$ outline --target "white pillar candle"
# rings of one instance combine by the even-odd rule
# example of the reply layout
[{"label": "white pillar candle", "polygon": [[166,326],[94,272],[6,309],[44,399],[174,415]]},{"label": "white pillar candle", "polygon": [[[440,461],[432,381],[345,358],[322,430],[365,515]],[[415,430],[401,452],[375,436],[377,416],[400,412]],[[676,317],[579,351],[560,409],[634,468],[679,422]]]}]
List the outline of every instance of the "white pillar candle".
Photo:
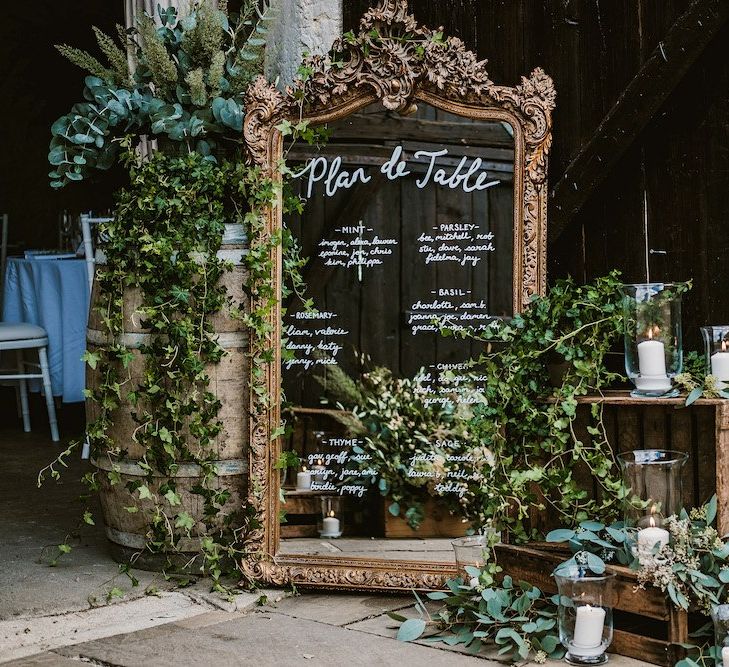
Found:
[{"label": "white pillar candle", "polygon": [[340,521],[334,515],[333,511],[328,514],[330,515],[323,519],[321,537],[337,537],[341,534],[340,527]]},{"label": "white pillar candle", "polygon": [[721,650],[721,654],[723,667],[729,667],[729,646],[724,646]]},{"label": "white pillar candle", "polygon": [[638,559],[640,564],[643,565],[653,557],[653,551],[657,543],[660,543],[659,551],[663,545],[667,545],[670,539],[670,535],[668,531],[655,525],[655,520],[651,516],[651,526],[641,529],[638,533]]},{"label": "white pillar candle", "polygon": [[307,490],[311,490],[312,476],[311,472],[304,468],[302,471],[297,473],[296,489],[300,491]]},{"label": "white pillar candle", "polygon": [[603,630],[606,613],[602,607],[597,607],[587,604],[577,607],[574,633],[572,645],[576,648],[593,649],[602,645]]},{"label": "white pillar candle", "polygon": [[665,347],[663,342],[652,339],[653,334],[652,329],[648,331],[649,339],[637,344],[640,377],[636,378],[636,386],[639,390],[650,391],[667,391],[671,389],[671,384],[666,372]]},{"label": "white pillar candle", "polygon": [[726,341],[722,341],[722,351],[714,353],[711,357],[711,374],[716,377],[720,388],[725,388],[728,380],[729,382],[729,352],[726,351]]}]

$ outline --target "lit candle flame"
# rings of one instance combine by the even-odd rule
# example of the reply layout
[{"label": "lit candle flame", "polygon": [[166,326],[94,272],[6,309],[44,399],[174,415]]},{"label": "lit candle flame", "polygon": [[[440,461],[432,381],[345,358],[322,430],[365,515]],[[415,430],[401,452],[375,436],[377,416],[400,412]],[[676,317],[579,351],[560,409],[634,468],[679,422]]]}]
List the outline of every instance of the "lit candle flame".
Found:
[{"label": "lit candle flame", "polygon": [[333,510],[329,512],[329,517],[333,517],[335,516],[335,512]]},{"label": "lit candle flame", "polygon": [[656,527],[656,522],[652,515],[649,519],[649,526],[652,527]]},{"label": "lit candle flame", "polygon": [[721,348],[722,352],[726,352],[727,348],[727,344],[726,340],[722,340],[721,344]]},{"label": "lit candle flame", "polygon": [[322,459],[318,459],[317,464],[317,465],[321,465],[323,464],[323,460]]},{"label": "lit candle flame", "polygon": [[653,338],[653,330],[652,328],[648,328],[647,332],[647,336],[649,340],[652,340]]},{"label": "lit candle flame", "polygon": [[302,469],[303,472],[306,472],[307,470],[306,466],[303,466]]}]

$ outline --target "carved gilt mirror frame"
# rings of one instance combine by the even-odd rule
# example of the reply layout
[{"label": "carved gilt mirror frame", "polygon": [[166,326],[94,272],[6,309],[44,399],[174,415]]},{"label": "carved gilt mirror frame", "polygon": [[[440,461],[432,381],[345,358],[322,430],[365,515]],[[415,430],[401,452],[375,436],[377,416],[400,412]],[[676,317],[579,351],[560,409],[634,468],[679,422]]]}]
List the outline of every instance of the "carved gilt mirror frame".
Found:
[{"label": "carved gilt mirror frame", "polygon": [[[280,182],[278,167],[283,148],[283,136],[275,127],[287,119],[295,123],[303,118],[317,125],[339,120],[378,101],[388,110],[408,115],[419,101],[467,118],[508,122],[514,130],[514,311],[519,312],[534,295],[544,294],[546,283],[546,255],[547,161],[550,144],[555,92],[551,78],[538,68],[514,87],[493,84],[485,66],[458,38],[434,39],[436,31],[420,26],[408,11],[407,0],[383,0],[362,18],[358,35],[334,42],[337,65],[332,67],[331,56],[313,56],[304,61],[312,76],[284,94],[261,76],[248,90],[244,134],[251,163],[261,168],[263,176]],[[272,436],[280,422],[281,352],[281,303],[282,262],[280,246],[271,251],[273,288],[278,303],[269,314],[270,335],[263,343],[275,359],[264,369],[260,384],[268,390],[268,400],[251,390],[250,416],[250,472],[248,501],[259,522],[248,534],[243,571],[253,579],[279,585],[290,583],[302,586],[366,589],[438,589],[456,570],[437,562],[390,561],[368,558],[283,555],[279,553],[279,471],[273,468],[281,444]],[[265,236],[272,236],[282,228],[282,200],[264,211]],[[263,305],[252,298],[252,310]],[[250,350],[255,357],[262,349]]]}]

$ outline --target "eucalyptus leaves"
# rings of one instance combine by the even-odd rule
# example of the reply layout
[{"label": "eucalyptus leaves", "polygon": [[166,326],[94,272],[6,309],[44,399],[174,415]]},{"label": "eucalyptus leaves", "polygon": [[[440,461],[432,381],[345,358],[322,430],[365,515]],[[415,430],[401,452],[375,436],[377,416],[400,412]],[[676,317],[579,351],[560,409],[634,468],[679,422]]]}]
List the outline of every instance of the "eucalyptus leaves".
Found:
[{"label": "eucalyptus leaves", "polygon": [[[57,188],[86,177],[95,169],[107,169],[115,162],[118,152],[117,138],[127,135],[150,135],[178,143],[183,152],[196,151],[211,160],[217,146],[238,147],[241,142],[244,94],[253,77],[260,73],[268,10],[262,12],[254,0],[245,0],[240,15],[214,10],[208,2],[195,5],[189,16],[179,17],[174,7],[158,8],[161,26],[156,27],[151,17],[143,15],[137,27],[127,31],[118,26],[119,43],[95,29],[97,41],[108,62],[106,66],[91,55],[68,46],[59,46],[61,53],[91,74],[85,78],[84,99],[53,124],[49,156],[51,185]],[[130,70],[127,60],[127,48],[133,56],[134,69]]]},{"label": "eucalyptus leaves", "polygon": [[389,617],[401,623],[396,637],[402,641],[412,641],[423,638],[453,646],[462,646],[472,653],[478,653],[489,643],[495,644],[498,656],[516,662],[529,659],[538,663],[560,658],[565,654],[558,637],[556,596],[547,596],[539,589],[525,582],[514,582],[511,577],[505,575],[500,585],[472,587],[459,578],[447,581],[448,592],[437,591],[427,594],[428,600],[444,605],[432,614],[426,603],[416,594],[416,608],[419,618],[409,618],[390,612]]},{"label": "eucalyptus leaves", "polygon": [[686,610],[696,608],[708,614],[712,604],[721,604],[729,599],[729,542],[724,541],[713,526],[717,511],[717,500],[715,495],[708,503],[689,512],[682,510],[679,515],[667,518],[664,523],[670,534],[670,544],[656,547],[651,557],[639,563],[635,553],[636,539],[635,532],[618,523],[609,526],[595,521],[584,521],[576,529],[558,529],[546,535],[549,542],[567,542],[574,555],[556,568],[560,570],[579,564],[587,567],[597,574],[604,572],[606,562],[626,565],[638,571],[640,585],[652,585],[667,593],[675,606]]}]

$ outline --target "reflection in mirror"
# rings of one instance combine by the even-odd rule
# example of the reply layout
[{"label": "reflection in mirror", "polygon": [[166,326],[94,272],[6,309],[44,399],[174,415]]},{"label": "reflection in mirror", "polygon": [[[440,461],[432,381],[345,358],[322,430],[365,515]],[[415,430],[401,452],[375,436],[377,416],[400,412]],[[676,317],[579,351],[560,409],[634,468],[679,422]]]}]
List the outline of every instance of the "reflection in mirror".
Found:
[{"label": "reflection in mirror", "polygon": [[480,478],[492,463],[489,449],[469,440],[461,425],[478,400],[478,368],[468,364],[480,354],[482,345],[459,335],[445,337],[439,329],[444,325],[454,332],[482,331],[514,313],[514,144],[512,127],[504,122],[467,119],[421,104],[416,114],[405,118],[374,105],[332,125],[329,143],[323,149],[295,146],[288,157],[299,193],[307,201],[304,214],[284,220],[308,261],[302,273],[315,311],[306,311],[297,297],[289,297],[283,324],[287,347],[282,369],[286,420],[289,427],[281,463],[293,465],[282,476],[283,497],[280,553],[426,561],[454,561],[451,540],[466,534],[473,519],[471,500]]}]

